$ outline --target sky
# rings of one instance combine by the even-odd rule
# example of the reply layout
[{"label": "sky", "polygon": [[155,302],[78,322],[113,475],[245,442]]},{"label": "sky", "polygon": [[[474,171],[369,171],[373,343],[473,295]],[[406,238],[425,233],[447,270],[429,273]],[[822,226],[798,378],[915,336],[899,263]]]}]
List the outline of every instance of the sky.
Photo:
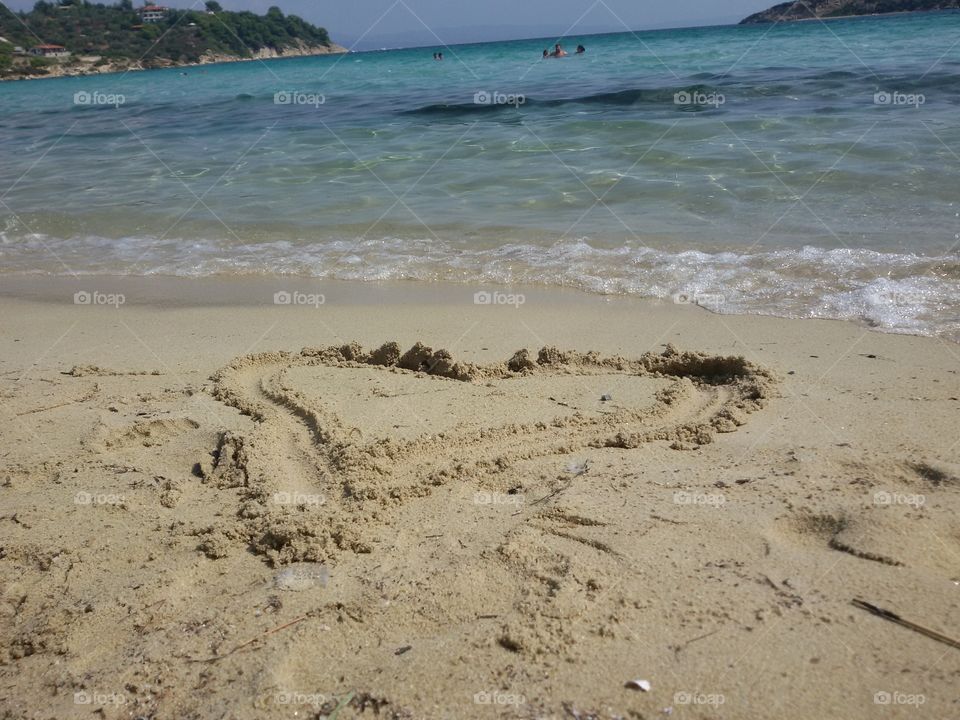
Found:
[{"label": "sky", "polygon": [[[218,0],[225,10],[250,10],[263,14],[271,5],[278,5],[285,13],[299,15],[312,23],[326,27],[335,42],[360,50],[550,36],[735,23],[752,13],[773,6],[778,0],[357,0]],[[202,0],[159,0],[164,5],[183,8],[204,6]],[[0,0],[11,10],[31,9],[35,0]],[[142,0],[134,0],[135,5],[143,4]]]}]

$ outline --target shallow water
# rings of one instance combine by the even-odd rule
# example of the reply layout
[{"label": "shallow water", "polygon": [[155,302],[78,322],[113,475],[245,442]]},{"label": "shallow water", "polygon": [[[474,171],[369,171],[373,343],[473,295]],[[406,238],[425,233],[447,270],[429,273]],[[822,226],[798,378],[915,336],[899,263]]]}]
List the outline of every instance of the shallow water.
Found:
[{"label": "shallow water", "polygon": [[[431,60],[433,48],[2,84],[0,96],[0,269],[10,272],[202,275],[228,273],[285,273],[364,280],[421,279],[558,284],[596,291],[693,300],[722,312],[859,319],[893,331],[955,335],[960,331],[960,198],[956,184],[960,152],[960,45],[960,12],[766,26],[708,28],[571,38],[588,46],[586,56],[542,61],[543,40],[448,47],[444,63]],[[497,93],[520,104],[483,103]]]}]

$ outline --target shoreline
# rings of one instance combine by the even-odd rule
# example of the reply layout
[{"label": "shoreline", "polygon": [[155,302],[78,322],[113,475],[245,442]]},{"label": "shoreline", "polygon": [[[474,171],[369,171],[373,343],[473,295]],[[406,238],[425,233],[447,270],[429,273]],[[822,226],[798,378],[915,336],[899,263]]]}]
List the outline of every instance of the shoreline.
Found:
[{"label": "shoreline", "polygon": [[273,308],[276,304],[274,294],[279,292],[323,295],[323,306],[371,307],[379,304],[422,305],[444,305],[466,309],[475,307],[474,294],[480,292],[523,296],[523,305],[557,305],[577,307],[636,307],[661,313],[695,311],[721,320],[794,324],[799,326],[840,325],[882,336],[901,337],[960,345],[960,338],[947,333],[904,332],[876,326],[865,319],[797,317],[758,313],[722,313],[696,303],[676,303],[670,298],[657,298],[623,294],[605,294],[574,287],[519,283],[511,284],[449,281],[445,280],[395,280],[367,281],[327,279],[296,275],[217,276],[187,277],[154,275],[150,276],[83,275],[77,276],[16,274],[0,276],[0,300],[21,301],[68,306],[75,305],[74,293],[98,293],[123,296],[123,305],[161,310],[179,308]]},{"label": "shoreline", "polygon": [[[287,47],[281,54],[275,48],[263,48],[251,57],[233,57],[219,54],[205,55],[197,62],[175,62],[171,61],[167,64],[146,67],[139,65],[140,61],[134,61],[127,67],[105,66],[99,69],[92,67],[84,69],[78,66],[70,66],[69,70],[82,70],[71,72],[61,72],[38,75],[25,74],[16,76],[0,76],[0,82],[53,79],[73,77],[84,77],[156,70],[175,69],[189,67],[201,67],[242,62],[280,60],[307,57],[317,57],[348,54],[350,50],[333,42],[325,51],[319,48],[308,50]],[[53,66],[60,70],[65,69],[59,65]]]}]

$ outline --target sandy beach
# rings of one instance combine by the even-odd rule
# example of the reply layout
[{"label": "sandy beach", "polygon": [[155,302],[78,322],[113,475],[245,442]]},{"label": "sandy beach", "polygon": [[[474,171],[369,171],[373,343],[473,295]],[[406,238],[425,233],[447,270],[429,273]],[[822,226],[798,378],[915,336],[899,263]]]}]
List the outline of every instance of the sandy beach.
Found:
[{"label": "sandy beach", "polygon": [[[0,299],[2,449],[0,487],[0,718],[658,718],[946,718],[959,716],[960,628],[960,349],[946,340],[879,333],[851,323],[715,315],[699,307],[544,289],[258,280],[60,279],[5,278]],[[910,628],[851,604],[857,599],[899,615]]]}]

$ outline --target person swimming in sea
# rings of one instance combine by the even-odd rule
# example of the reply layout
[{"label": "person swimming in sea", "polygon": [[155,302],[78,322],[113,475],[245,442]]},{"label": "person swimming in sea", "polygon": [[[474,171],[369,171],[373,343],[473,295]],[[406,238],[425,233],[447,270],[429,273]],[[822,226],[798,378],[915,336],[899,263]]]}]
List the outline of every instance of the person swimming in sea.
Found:
[{"label": "person swimming in sea", "polygon": [[580,55],[585,53],[586,51],[585,47],[581,44],[579,44],[576,50],[576,54]]},{"label": "person swimming in sea", "polygon": [[560,43],[557,43],[553,52],[550,56],[556,58],[563,57],[567,56],[568,53],[562,49]]},{"label": "person swimming in sea", "polygon": [[545,59],[550,57],[550,54],[548,49],[544,49],[543,51],[542,58],[544,58]]}]

